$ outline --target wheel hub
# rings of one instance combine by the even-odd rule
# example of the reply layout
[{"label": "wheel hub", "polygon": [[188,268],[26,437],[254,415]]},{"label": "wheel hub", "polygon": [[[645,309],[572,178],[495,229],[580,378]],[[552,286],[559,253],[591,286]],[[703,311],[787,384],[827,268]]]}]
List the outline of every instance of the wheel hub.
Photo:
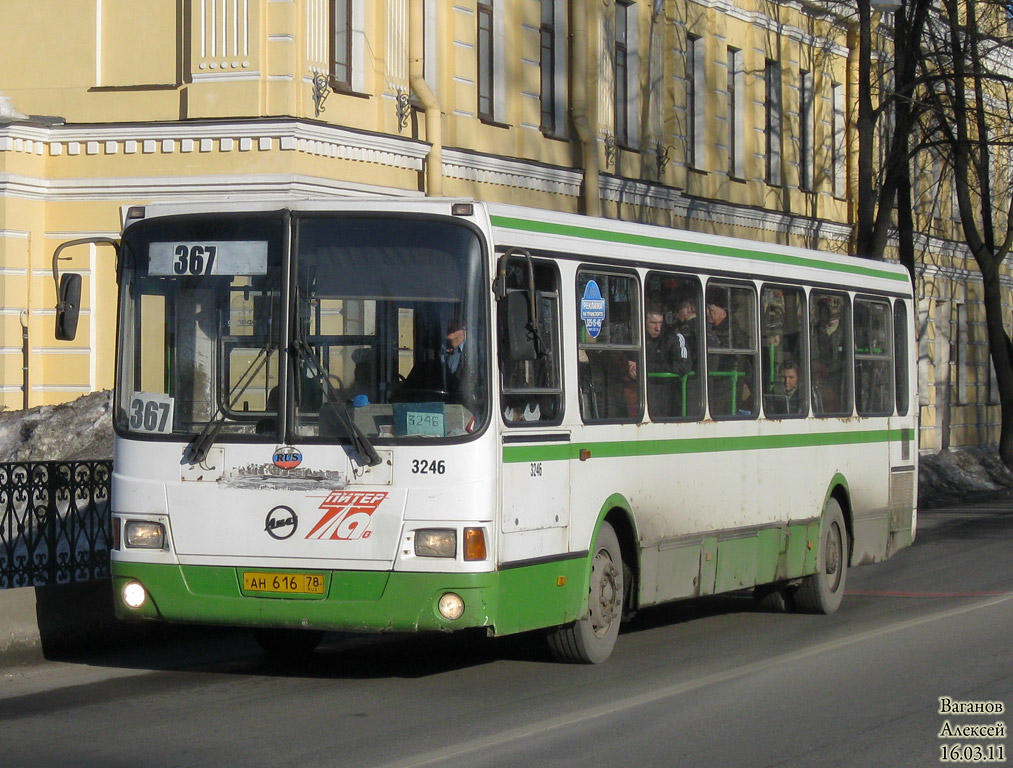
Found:
[{"label": "wheel hub", "polygon": [[619,615],[619,597],[621,593],[620,582],[621,574],[607,553],[599,552],[594,559],[592,570],[592,578],[589,608],[592,629],[599,637],[607,632]]}]

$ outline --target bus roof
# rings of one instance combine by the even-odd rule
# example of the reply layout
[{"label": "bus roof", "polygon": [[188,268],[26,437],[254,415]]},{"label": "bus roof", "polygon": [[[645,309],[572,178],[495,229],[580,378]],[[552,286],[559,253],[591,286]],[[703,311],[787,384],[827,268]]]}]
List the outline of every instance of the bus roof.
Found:
[{"label": "bus roof", "polygon": [[283,210],[315,212],[338,211],[376,211],[381,208],[392,213],[423,213],[452,216],[454,204],[474,204],[476,216],[491,223],[497,248],[512,246],[632,264],[660,264],[674,267],[699,268],[711,273],[725,273],[840,284],[857,289],[866,288],[910,295],[913,289],[906,269],[899,264],[774,243],[741,239],[672,228],[505,204],[481,203],[465,198],[429,198],[392,196],[330,199],[266,198],[262,200],[189,201],[154,203],[142,207],[144,218],[219,212],[262,212]]}]

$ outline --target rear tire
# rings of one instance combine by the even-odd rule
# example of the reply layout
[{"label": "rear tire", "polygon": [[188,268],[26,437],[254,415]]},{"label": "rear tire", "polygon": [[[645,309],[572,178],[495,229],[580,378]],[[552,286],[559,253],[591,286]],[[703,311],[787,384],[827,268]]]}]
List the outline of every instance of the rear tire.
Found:
[{"label": "rear tire", "polygon": [[604,662],[610,655],[615,645],[623,613],[625,590],[623,564],[619,542],[614,530],[608,522],[602,522],[593,550],[589,585],[588,616],[565,626],[552,629],[548,634],[548,643],[555,659],[562,662],[595,664]]},{"label": "rear tire", "polygon": [[821,523],[820,532],[820,542],[816,572],[804,578],[795,595],[795,603],[798,611],[809,613],[831,614],[837,610],[843,598],[849,559],[849,540],[841,506],[836,499],[830,498],[827,503]]},{"label": "rear tire", "polygon": [[257,629],[253,631],[254,638],[260,647],[273,659],[295,659],[310,655],[320,643],[324,633],[318,630],[272,628],[270,629]]}]

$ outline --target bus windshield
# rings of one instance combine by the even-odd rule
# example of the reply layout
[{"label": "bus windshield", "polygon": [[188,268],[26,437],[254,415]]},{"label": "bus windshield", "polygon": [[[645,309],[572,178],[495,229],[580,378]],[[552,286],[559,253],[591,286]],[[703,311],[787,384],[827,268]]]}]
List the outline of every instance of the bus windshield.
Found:
[{"label": "bus windshield", "polygon": [[450,220],[349,215],[294,215],[289,226],[280,212],[260,215],[167,217],[134,224],[125,234],[121,297],[116,422],[119,432],[139,436],[287,442],[333,442],[437,439],[469,435],[484,423],[488,404],[485,311],[481,306],[482,247],[474,230]]}]

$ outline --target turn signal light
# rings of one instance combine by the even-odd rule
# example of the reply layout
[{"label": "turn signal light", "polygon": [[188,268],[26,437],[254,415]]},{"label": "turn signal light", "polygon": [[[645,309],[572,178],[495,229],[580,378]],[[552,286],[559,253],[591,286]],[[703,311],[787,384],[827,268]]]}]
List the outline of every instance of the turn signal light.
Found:
[{"label": "turn signal light", "polygon": [[483,528],[464,528],[464,560],[469,561],[487,560],[487,551],[485,537]]}]

